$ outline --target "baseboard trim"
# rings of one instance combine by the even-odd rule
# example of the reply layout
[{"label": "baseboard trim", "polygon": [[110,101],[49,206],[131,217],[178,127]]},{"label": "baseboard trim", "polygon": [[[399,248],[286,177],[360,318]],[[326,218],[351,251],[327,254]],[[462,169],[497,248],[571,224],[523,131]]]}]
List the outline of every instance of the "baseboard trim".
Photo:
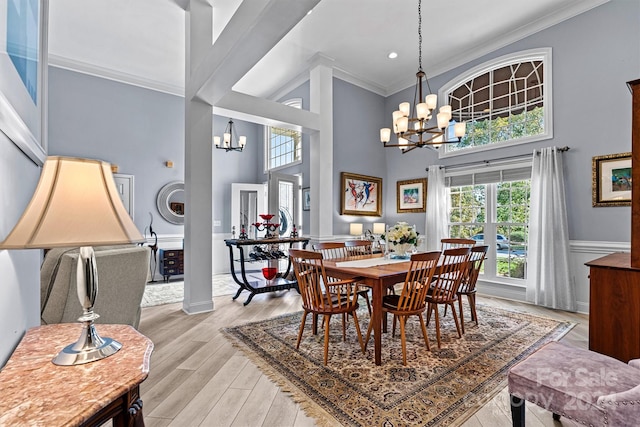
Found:
[{"label": "baseboard trim", "polygon": [[189,304],[183,301],[183,307],[182,309],[185,313],[190,315],[204,313],[213,311],[214,308],[213,301],[204,301],[196,303]]}]

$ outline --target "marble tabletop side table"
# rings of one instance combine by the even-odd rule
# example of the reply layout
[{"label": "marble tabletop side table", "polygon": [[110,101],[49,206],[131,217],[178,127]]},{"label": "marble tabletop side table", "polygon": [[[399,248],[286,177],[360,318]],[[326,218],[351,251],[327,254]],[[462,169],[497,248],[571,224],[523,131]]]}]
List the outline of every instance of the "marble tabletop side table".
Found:
[{"label": "marble tabletop side table", "polygon": [[53,364],[52,360],[62,348],[75,341],[80,334],[82,325],[78,323],[45,325],[29,329],[6,364],[0,371],[0,426],[90,426],[99,425],[112,418],[113,427],[128,426],[144,426],[139,386],[148,376],[150,357],[154,347],[152,341],[128,325],[97,324],[96,328],[101,336],[110,337],[122,343],[122,348],[112,356],[90,363],[72,366],[60,366]]}]

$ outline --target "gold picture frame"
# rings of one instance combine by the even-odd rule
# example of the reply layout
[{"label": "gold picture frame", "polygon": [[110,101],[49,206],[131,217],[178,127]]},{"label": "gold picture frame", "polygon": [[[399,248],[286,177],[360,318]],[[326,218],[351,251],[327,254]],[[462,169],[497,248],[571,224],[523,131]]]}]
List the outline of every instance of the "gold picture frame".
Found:
[{"label": "gold picture frame", "polygon": [[382,216],[382,178],[343,172],[341,172],[340,188],[341,198],[341,215]]},{"label": "gold picture frame", "polygon": [[397,181],[397,213],[415,213],[426,212],[427,180],[426,178],[421,178],[419,179],[405,180]]},{"label": "gold picture frame", "polygon": [[593,207],[619,206],[631,206],[632,166],[631,152],[599,156],[592,157],[592,203]]}]

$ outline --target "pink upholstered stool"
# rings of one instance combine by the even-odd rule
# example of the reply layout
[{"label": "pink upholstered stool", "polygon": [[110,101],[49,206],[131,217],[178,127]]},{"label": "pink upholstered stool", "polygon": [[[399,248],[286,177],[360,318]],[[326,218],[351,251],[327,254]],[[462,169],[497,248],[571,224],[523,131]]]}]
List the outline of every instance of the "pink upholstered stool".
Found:
[{"label": "pink upholstered stool", "polygon": [[511,402],[513,427],[525,425],[525,416],[524,401],[529,401],[552,412],[554,420],[558,420],[562,416],[588,426],[640,426],[640,359],[636,359],[626,364],[615,359],[592,351],[577,348],[557,342],[550,342],[510,369],[508,376],[508,384]]}]

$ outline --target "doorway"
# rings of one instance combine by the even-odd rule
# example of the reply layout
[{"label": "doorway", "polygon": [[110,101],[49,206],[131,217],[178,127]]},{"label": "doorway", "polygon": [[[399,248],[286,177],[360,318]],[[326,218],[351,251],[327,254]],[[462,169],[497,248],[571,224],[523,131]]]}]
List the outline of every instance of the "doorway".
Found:
[{"label": "doorway", "polygon": [[300,176],[271,172],[269,182],[269,212],[277,212],[280,225],[280,235],[283,237],[289,237],[295,226],[298,231],[302,228],[299,197],[300,189]]}]

